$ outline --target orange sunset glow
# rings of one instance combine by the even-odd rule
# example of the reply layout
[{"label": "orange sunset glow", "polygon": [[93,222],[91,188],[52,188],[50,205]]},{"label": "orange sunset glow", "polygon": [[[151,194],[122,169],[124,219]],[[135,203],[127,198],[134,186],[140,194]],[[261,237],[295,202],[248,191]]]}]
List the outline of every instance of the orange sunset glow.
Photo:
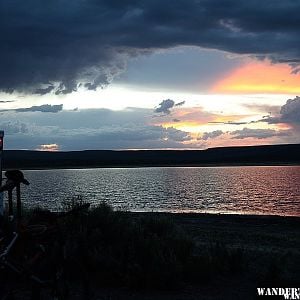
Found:
[{"label": "orange sunset glow", "polygon": [[251,62],[244,65],[235,70],[225,78],[218,82],[213,86],[212,91],[218,93],[265,93],[288,94],[295,94],[300,93],[300,74],[293,74],[290,66],[286,64],[273,64],[267,61],[254,61],[256,62]]},{"label": "orange sunset glow", "polygon": [[[195,133],[200,133],[205,131],[209,131],[217,129],[221,129],[225,126],[228,128],[232,127],[234,130],[236,126],[231,126],[230,122],[244,122],[251,121],[254,115],[222,115],[212,114],[204,118],[199,112],[199,108],[190,108],[180,111],[176,111],[175,119],[179,121],[169,120],[162,120],[159,122],[155,122],[151,125],[161,126],[165,128],[169,128],[172,127],[176,129],[186,131],[192,134]],[[266,123],[259,126],[270,127]],[[260,127],[256,124],[253,124],[252,127]]]},{"label": "orange sunset glow", "polygon": [[54,152],[59,150],[59,146],[56,144],[44,144],[40,145],[41,146],[37,149],[35,150],[44,151],[49,151]]}]

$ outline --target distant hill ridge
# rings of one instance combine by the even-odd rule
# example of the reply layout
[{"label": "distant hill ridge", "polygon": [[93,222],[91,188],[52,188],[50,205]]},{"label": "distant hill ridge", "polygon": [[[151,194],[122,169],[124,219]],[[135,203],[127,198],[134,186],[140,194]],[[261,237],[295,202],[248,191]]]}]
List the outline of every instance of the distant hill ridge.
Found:
[{"label": "distant hill ridge", "polygon": [[183,166],[230,165],[249,165],[296,164],[300,165],[300,144],[285,144],[281,145],[252,146],[240,147],[229,147],[211,148],[204,150],[93,150],[62,152],[50,152],[17,150],[6,150],[4,153],[4,169],[18,168],[22,169],[49,168],[79,168],[133,166]]}]

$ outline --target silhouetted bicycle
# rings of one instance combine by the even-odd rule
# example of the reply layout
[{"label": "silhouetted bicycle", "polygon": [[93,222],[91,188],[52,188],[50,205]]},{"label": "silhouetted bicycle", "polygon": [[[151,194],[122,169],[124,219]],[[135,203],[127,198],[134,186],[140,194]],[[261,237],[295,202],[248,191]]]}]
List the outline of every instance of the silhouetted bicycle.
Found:
[{"label": "silhouetted bicycle", "polygon": [[83,204],[66,212],[60,213],[42,212],[38,214],[33,222],[29,222],[27,226],[19,226],[18,230],[14,232],[6,232],[0,239],[0,299],[31,299],[35,300],[46,299],[68,299],[69,291],[65,263],[66,259],[65,254],[65,241],[58,220],[88,208],[91,204]]}]

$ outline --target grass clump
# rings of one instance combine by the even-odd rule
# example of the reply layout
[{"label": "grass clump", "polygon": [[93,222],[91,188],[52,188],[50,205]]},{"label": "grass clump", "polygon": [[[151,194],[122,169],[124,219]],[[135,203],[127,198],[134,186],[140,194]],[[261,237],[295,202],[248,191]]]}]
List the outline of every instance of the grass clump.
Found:
[{"label": "grass clump", "polygon": [[151,290],[156,289],[174,289],[191,283],[201,285],[213,281],[216,277],[239,274],[243,273],[244,261],[244,252],[240,249],[231,249],[217,243],[199,247],[186,230],[172,219],[172,215],[164,215],[153,213],[137,213],[118,211],[114,211],[111,206],[103,202],[89,209],[79,210],[85,203],[80,197],[63,203],[62,207],[64,211],[72,211],[72,214],[62,214],[57,218],[47,210],[35,209],[27,212],[28,224],[41,223],[45,220],[51,225],[58,225],[58,229],[53,232],[51,238],[54,242],[47,243],[50,245],[58,242],[63,248],[63,257],[58,259],[63,266],[67,280],[72,285],[81,285],[87,292],[92,286],[103,287],[122,287]]},{"label": "grass clump", "polygon": [[106,203],[102,203],[96,207],[90,210],[84,219],[77,216],[63,227],[68,237],[67,242],[68,264],[72,274],[76,274],[76,269],[79,265],[82,272],[101,285],[119,285],[137,288],[162,288],[176,286],[182,279],[184,267],[193,256],[193,241],[169,219],[157,216],[139,216],[129,213],[114,211]]}]

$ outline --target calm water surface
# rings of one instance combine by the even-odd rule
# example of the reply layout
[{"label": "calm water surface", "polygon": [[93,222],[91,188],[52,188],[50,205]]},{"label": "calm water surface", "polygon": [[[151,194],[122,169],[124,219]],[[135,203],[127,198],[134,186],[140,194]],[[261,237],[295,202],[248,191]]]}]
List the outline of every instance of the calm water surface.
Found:
[{"label": "calm water surface", "polygon": [[263,214],[300,216],[300,166],[270,167],[258,167],[166,167],[144,168],[108,168],[94,169],[32,170],[24,171],[26,177],[32,184],[22,188],[22,199],[27,204],[32,204],[55,209],[59,208],[59,204],[64,199],[68,200],[80,194],[84,200],[94,203],[105,201],[118,208],[136,211],[200,212],[223,213]]}]

